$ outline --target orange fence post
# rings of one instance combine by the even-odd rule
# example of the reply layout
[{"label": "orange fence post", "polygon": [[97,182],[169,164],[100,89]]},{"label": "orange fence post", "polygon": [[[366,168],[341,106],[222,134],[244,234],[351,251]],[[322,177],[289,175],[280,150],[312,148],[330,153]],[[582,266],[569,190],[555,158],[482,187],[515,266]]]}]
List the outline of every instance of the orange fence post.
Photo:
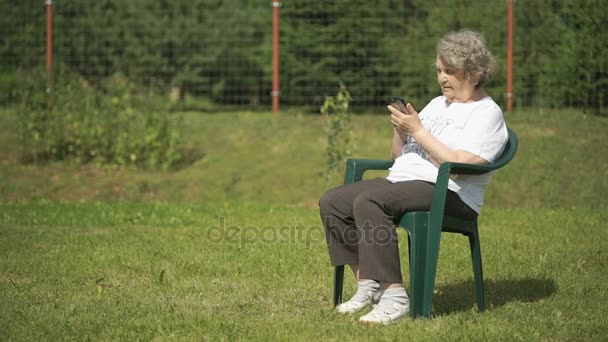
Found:
[{"label": "orange fence post", "polygon": [[272,75],[272,90],[271,94],[272,98],[272,109],[273,113],[279,113],[279,99],[280,95],[279,86],[279,47],[280,43],[279,38],[280,38],[279,21],[279,8],[281,5],[281,3],[277,1],[272,2],[273,10],[273,40]]},{"label": "orange fence post", "polygon": [[512,112],[513,88],[513,49],[513,28],[514,24],[513,21],[514,4],[514,0],[508,0],[508,36],[507,59],[507,90],[506,95],[507,99],[507,112]]}]

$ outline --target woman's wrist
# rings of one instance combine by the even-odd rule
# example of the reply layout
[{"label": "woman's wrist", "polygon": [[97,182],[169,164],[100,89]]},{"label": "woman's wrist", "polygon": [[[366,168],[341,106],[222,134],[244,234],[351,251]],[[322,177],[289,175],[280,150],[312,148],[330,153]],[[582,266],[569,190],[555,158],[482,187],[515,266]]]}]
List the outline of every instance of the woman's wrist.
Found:
[{"label": "woman's wrist", "polygon": [[411,136],[417,141],[424,138],[423,136],[429,133],[424,127],[422,125],[415,130],[409,133],[410,137]]},{"label": "woman's wrist", "polygon": [[396,127],[392,127],[394,128],[394,137],[398,137],[399,138],[404,142],[406,141],[408,133],[407,132]]}]

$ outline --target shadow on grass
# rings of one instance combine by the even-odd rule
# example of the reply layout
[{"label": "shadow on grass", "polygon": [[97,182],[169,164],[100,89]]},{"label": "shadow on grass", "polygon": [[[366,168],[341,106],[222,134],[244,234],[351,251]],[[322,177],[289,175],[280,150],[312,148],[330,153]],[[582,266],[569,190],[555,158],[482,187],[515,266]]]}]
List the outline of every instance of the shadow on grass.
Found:
[{"label": "shadow on grass", "polygon": [[[484,282],[486,301],[486,310],[504,305],[511,302],[534,302],[552,296],[557,290],[557,286],[554,280],[550,279],[545,279],[523,278],[525,279],[497,280],[486,279]],[[476,294],[473,279],[467,281],[458,283],[439,286],[433,300],[434,313],[439,315],[471,310],[469,309],[473,308],[477,309]]]}]

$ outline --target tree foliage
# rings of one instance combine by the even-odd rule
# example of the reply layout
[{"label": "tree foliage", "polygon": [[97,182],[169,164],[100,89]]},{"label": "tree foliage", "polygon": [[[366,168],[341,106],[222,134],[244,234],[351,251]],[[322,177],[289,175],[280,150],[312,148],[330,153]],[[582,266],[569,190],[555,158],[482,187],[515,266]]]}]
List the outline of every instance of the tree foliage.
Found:
[{"label": "tree foliage", "polygon": [[405,34],[406,21],[404,20],[405,8],[393,1],[338,0],[324,3],[322,7],[312,1],[296,2],[286,4],[282,16],[284,24],[282,33],[285,49],[283,55],[284,61],[281,66],[283,80],[282,91],[288,99],[296,103],[305,103],[310,100],[315,104],[321,103],[326,96],[334,93],[340,81],[347,85],[352,95],[354,105],[366,105],[379,103],[400,84],[399,60],[404,48],[398,41]]},{"label": "tree foliage", "polygon": [[[271,2],[244,2],[236,0],[193,0],[189,1],[105,0],[95,1],[73,0],[55,3],[55,61],[75,71],[91,84],[98,84],[105,78],[118,73],[126,75],[134,84],[166,88],[176,87],[189,94],[208,98],[217,103],[254,104],[270,102],[272,34]],[[387,95],[402,95],[419,107],[438,93],[432,65],[437,41],[446,31],[468,28],[482,32],[496,56],[500,67],[494,81],[488,85],[488,91],[500,104],[504,101],[507,23],[507,1],[445,0],[331,0],[282,1],[281,13],[281,102],[286,104],[320,106],[327,95],[334,94],[340,81],[348,86],[354,106],[383,104]],[[515,3],[514,98],[516,106],[577,106],[608,116],[608,44],[608,2],[600,0],[536,0]],[[19,84],[13,72],[17,68],[30,69],[44,65],[44,6],[40,0],[23,0],[17,5],[6,1],[0,3],[3,16],[0,20],[0,102],[11,101]]]}]

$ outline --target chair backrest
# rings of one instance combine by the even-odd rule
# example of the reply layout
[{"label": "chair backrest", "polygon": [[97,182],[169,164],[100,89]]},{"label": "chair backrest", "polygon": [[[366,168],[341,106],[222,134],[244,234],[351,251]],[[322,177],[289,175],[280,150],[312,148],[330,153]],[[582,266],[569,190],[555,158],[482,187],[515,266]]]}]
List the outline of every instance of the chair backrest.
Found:
[{"label": "chair backrest", "polygon": [[518,138],[515,132],[511,128],[507,128],[508,132],[508,140],[504,150],[499,158],[493,163],[491,165],[493,169],[498,169],[505,165],[512,160],[517,151],[518,147]]}]

